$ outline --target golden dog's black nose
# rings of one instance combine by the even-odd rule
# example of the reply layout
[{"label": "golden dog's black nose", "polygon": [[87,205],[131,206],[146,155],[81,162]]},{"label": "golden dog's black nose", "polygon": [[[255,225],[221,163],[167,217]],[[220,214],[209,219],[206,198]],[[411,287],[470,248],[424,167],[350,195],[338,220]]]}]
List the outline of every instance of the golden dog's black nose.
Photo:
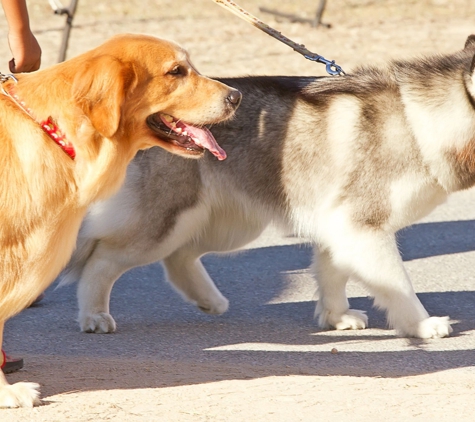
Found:
[{"label": "golden dog's black nose", "polygon": [[232,106],[236,108],[238,107],[240,103],[242,98],[242,94],[237,90],[231,90],[229,94],[226,99]]}]

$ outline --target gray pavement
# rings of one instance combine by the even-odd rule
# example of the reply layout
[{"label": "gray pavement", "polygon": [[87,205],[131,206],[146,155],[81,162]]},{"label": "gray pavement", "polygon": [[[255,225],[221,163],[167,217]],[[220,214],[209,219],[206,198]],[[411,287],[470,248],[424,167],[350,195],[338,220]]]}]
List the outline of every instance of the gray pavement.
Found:
[{"label": "gray pavement", "polygon": [[[204,258],[205,265],[218,286],[230,301],[230,311],[219,317],[205,315],[183,300],[164,280],[162,268],[159,263],[129,271],[117,282],[112,295],[111,310],[118,326],[116,334],[100,335],[80,333],[76,321],[77,309],[74,286],[55,289],[55,284],[47,291],[46,298],[39,306],[27,309],[7,323],[5,338],[5,350],[18,355],[36,356],[87,357],[91,359],[121,358],[156,361],[225,365],[229,367],[257,366],[267,375],[300,374],[323,375],[357,375],[395,377],[432,373],[457,368],[475,373],[475,280],[475,190],[455,195],[424,220],[399,234],[399,240],[405,263],[420,299],[433,316],[449,315],[454,322],[452,337],[427,341],[397,338],[392,330],[387,330],[384,315],[372,307],[372,302],[358,285],[349,283],[350,306],[368,311],[370,328],[360,331],[321,331],[314,321],[314,283],[308,270],[311,260],[311,249],[301,240],[282,234],[271,228],[243,252],[228,257],[208,256]],[[337,355],[329,353],[333,347],[339,351]]]}]

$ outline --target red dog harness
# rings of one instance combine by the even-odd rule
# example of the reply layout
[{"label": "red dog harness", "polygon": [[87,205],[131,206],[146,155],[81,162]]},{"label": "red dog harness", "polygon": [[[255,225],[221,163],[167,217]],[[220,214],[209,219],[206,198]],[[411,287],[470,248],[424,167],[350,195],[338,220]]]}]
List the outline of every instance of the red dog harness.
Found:
[{"label": "red dog harness", "polygon": [[[68,142],[65,136],[50,115],[45,121],[39,122],[33,117],[31,111],[19,97],[14,93],[13,89],[9,91],[3,85],[1,89],[4,94],[13,100],[13,102],[33,120],[41,126],[44,131],[54,142],[58,144],[69,157],[74,160],[76,155],[73,144]],[[16,83],[17,79],[12,75],[4,75],[0,74],[0,83],[2,84],[10,80]]]}]

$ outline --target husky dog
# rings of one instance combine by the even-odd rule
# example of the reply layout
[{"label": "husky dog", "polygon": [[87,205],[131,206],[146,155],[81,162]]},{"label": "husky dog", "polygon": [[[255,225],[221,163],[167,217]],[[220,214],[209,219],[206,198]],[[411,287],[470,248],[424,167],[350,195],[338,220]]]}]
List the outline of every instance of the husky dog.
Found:
[{"label": "husky dog", "polygon": [[207,313],[220,314],[228,309],[228,301],[220,293],[200,261],[202,254],[235,250],[256,238],[271,221],[283,222],[298,234],[311,239],[315,244],[313,269],[319,287],[316,311],[320,328],[363,329],[368,325],[364,311],[349,309],[345,288],[349,276],[364,284],[374,298],[375,306],[386,310],[388,322],[400,335],[427,338],[446,337],[452,332],[448,317],[430,317],[416,295],[403,265],[395,239],[395,232],[426,215],[452,192],[468,188],[475,184],[475,36],[470,36],[463,50],[451,55],[391,63],[385,68],[362,68],[345,77],[246,77],[221,80],[243,92],[243,101],[233,120],[213,127],[212,132],[229,157],[221,163],[209,154],[199,161],[181,159],[156,149],[140,153],[129,166],[125,185],[116,196],[91,207],[79,235],[77,249],[63,276],[63,283],[78,280],[79,319],[81,330],[89,332],[113,332],[117,327],[109,312],[109,298],[114,282],[128,269],[162,260],[169,281],[188,300]]}]

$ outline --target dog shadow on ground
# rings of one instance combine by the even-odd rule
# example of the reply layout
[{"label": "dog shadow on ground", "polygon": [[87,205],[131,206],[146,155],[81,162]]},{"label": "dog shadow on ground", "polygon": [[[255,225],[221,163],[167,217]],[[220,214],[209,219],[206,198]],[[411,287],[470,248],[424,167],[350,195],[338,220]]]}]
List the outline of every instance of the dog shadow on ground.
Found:
[{"label": "dog shadow on ground", "polygon": [[462,220],[460,221],[452,221],[436,222],[416,224],[400,231],[397,236],[398,242],[403,260],[407,261],[442,255],[447,255],[475,251],[475,220]]},{"label": "dog shadow on ground", "polygon": [[[308,283],[314,283],[307,270],[311,260],[311,248],[303,245],[286,245],[254,249],[229,257],[207,256],[203,261],[210,274],[231,303],[229,312],[217,317],[200,313],[191,305],[184,302],[164,280],[160,263],[134,269],[123,276],[114,287],[111,302],[111,311],[118,325],[118,331],[111,335],[96,335],[80,333],[75,321],[77,309],[73,285],[59,289],[50,288],[42,306],[28,309],[7,323],[5,348],[25,356],[29,380],[44,384],[44,396],[53,395],[76,389],[77,379],[88,390],[121,388],[121,379],[128,378],[127,388],[151,388],[184,385],[232,379],[245,379],[279,375],[340,375],[394,377],[423,374],[473,366],[473,344],[475,333],[475,291],[427,292],[418,295],[431,315],[449,315],[455,320],[453,337],[427,341],[396,338],[393,331],[387,330],[383,313],[373,308],[371,299],[364,297],[350,298],[351,307],[367,311],[371,324],[368,330],[339,332],[319,330],[313,318],[315,303],[312,298],[280,303],[273,300],[289,287],[287,274],[303,274]],[[399,241],[404,259],[411,260],[475,250],[475,221],[448,222],[419,224],[399,234]],[[51,366],[64,373],[61,383],[50,383]],[[10,382],[25,379],[25,370],[9,376]],[[333,347],[340,352],[331,353]]]}]

